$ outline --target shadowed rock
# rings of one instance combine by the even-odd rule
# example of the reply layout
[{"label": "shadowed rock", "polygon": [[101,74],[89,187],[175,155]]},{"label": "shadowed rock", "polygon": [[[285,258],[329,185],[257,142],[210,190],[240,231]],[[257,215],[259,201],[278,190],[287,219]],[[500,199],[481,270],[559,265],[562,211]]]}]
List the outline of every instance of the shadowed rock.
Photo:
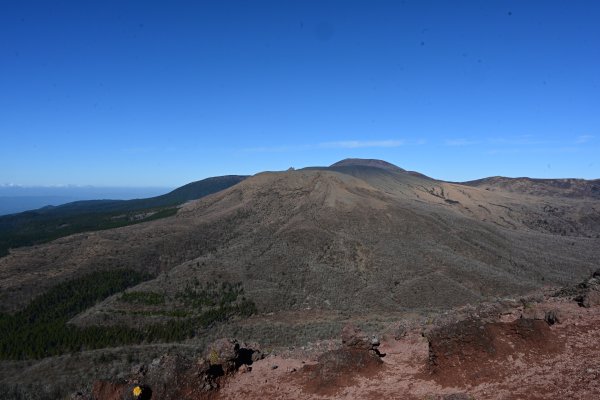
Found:
[{"label": "shadowed rock", "polygon": [[594,271],[590,277],[586,280],[578,285],[578,288],[580,293],[575,299],[579,304],[579,305],[587,308],[600,305],[600,268],[599,270]]},{"label": "shadowed rock", "polygon": [[215,341],[208,346],[205,357],[213,368],[222,369],[223,374],[231,373],[243,365],[251,365],[253,362],[265,357],[255,343],[251,347],[247,345],[241,345],[236,339],[222,338]]},{"label": "shadowed rock", "polygon": [[93,386],[91,400],[147,400],[152,399],[173,400],[205,398],[207,394],[217,389],[222,378],[235,372],[242,366],[249,365],[263,356],[257,348],[241,345],[236,339],[218,339],[207,347],[207,358],[193,359],[178,355],[164,355],[155,359],[149,364],[135,366],[127,379],[118,381],[102,380],[96,381]]},{"label": "shadowed rock", "polygon": [[564,320],[564,316],[563,315],[559,310],[555,309],[546,312],[544,320],[550,325],[554,325],[555,324],[560,323]]},{"label": "shadowed rock", "polygon": [[380,357],[386,356],[384,354],[380,353],[378,349],[380,342],[378,338],[374,336],[370,337],[364,334],[361,329],[351,324],[346,324],[343,328],[341,333],[342,343],[345,347],[352,349],[369,351]]}]

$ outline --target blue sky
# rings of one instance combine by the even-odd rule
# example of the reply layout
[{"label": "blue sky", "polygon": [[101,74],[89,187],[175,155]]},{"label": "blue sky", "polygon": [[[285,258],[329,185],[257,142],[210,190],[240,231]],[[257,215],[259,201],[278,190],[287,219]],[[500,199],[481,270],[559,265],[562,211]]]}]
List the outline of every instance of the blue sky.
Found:
[{"label": "blue sky", "polygon": [[346,157],[380,158],[439,179],[458,181],[496,175],[512,176],[600,178],[600,3],[594,1],[337,1],[38,1],[0,2],[0,182],[28,185],[79,184],[105,186],[175,186],[206,177],[329,164]]}]

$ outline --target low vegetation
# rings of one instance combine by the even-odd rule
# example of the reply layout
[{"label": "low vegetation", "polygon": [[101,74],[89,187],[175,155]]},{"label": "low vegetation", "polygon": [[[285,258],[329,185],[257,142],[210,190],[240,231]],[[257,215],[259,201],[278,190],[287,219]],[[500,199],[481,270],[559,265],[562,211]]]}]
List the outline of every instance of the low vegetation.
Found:
[{"label": "low vegetation", "polygon": [[177,294],[176,298],[180,301],[187,307],[192,307],[199,310],[205,307],[209,307],[222,306],[233,303],[243,294],[243,288],[241,283],[233,284],[229,282],[221,282],[220,284],[216,282],[209,282],[202,285],[197,279],[191,284],[186,285],[184,291]]}]

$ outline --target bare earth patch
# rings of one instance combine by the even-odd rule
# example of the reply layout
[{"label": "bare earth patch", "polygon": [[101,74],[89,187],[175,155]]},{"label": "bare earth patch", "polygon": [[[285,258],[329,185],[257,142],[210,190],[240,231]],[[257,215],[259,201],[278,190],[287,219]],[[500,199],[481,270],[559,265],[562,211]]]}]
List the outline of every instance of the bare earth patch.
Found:
[{"label": "bare earth patch", "polygon": [[[537,305],[540,310],[556,310],[563,320],[550,326],[543,320],[532,318],[519,318],[519,313],[528,312],[522,308],[493,322],[466,321],[445,332],[453,335],[432,337],[432,345],[416,330],[397,340],[392,337],[384,337],[379,350],[385,354],[380,365],[376,363],[336,364],[339,368],[334,374],[323,357],[303,358],[272,356],[254,363],[250,372],[239,372],[224,383],[217,397],[221,399],[315,399],[325,398],[346,399],[438,399],[449,398],[504,399],[600,399],[600,307],[583,308],[565,299],[550,299]],[[330,379],[323,379],[322,371],[328,368]],[[432,354],[441,353],[438,357],[432,360]]]}]

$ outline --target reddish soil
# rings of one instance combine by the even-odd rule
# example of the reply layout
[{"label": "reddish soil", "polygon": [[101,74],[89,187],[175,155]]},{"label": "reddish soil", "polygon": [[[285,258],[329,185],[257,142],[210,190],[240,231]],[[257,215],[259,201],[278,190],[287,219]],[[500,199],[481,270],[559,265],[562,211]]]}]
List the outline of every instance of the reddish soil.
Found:
[{"label": "reddish soil", "polygon": [[105,381],[100,380],[95,382],[93,386],[92,395],[94,398],[106,400],[120,400],[124,398],[126,394],[127,390],[127,384]]},{"label": "reddish soil", "polygon": [[300,372],[298,379],[305,392],[326,395],[336,395],[342,388],[350,386],[356,383],[355,378],[359,376],[366,377],[373,377],[378,373],[382,366],[382,362],[379,358],[368,351],[353,349],[343,348],[327,352],[318,357],[317,363],[313,364],[305,365]]},{"label": "reddish soil", "polygon": [[[459,393],[478,399],[600,399],[600,307],[583,308],[565,299],[551,299],[535,306],[540,311],[555,309],[561,316],[561,322],[550,326],[543,320],[519,317],[524,310],[518,309],[493,321],[466,320],[443,328],[430,336],[431,343],[415,330],[398,340],[384,336],[380,349],[385,354],[380,365],[368,363],[347,363],[332,354],[311,360],[289,357],[269,357],[253,364],[251,372],[237,373],[224,384],[219,393],[219,399],[312,399],[325,398],[348,399],[443,399]],[[532,314],[525,309],[526,316]]]}]

